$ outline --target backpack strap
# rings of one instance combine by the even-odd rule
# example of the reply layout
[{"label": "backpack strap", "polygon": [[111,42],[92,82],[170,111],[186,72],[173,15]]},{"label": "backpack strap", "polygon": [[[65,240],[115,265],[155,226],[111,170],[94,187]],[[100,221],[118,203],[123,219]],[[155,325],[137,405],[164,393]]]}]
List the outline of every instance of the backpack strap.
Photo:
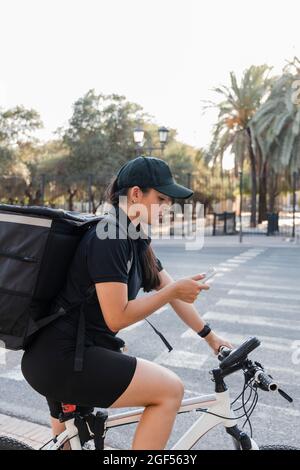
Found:
[{"label": "backpack strap", "polygon": [[173,348],[161,332],[156,328],[154,326],[148,319],[144,319],[148,322],[155,332],[161,339],[166,346],[169,352],[170,352],[174,349]]}]

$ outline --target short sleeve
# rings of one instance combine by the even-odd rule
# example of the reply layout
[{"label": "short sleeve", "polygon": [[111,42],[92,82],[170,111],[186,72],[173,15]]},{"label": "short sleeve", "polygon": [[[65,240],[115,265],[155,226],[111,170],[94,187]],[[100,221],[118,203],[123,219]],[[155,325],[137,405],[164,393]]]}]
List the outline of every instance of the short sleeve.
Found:
[{"label": "short sleeve", "polygon": [[119,282],[128,283],[128,264],[130,260],[130,248],[127,239],[112,239],[108,238],[104,239],[99,239],[96,234],[89,240],[87,247],[86,259],[89,276],[94,283],[101,282]]},{"label": "short sleeve", "polygon": [[163,270],[164,269],[161,262],[159,258],[156,257],[157,267],[158,265],[158,270],[159,272]]}]

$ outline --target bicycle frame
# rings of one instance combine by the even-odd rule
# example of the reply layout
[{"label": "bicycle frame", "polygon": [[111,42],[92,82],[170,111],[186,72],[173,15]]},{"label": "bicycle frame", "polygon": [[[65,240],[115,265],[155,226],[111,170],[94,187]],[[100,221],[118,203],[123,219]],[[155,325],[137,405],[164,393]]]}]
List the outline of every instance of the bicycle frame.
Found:
[{"label": "bicycle frame", "polygon": [[[183,400],[180,408],[177,414],[190,412],[198,410],[201,415],[195,422],[173,446],[170,450],[189,450],[208,432],[215,427],[222,424],[226,429],[229,434],[234,435],[230,432],[230,428],[236,429],[237,423],[235,415],[230,406],[230,399],[229,390],[214,393],[210,395],[198,396]],[[66,428],[64,432],[57,436],[55,442],[53,441],[43,448],[43,450],[56,450],[67,441],[70,440],[70,445],[72,450],[82,450],[77,428],[74,423],[74,417],[65,422]],[[117,413],[107,417],[106,424],[106,429],[130,424],[139,422],[145,408],[135,409],[135,410]],[[259,448],[255,441],[249,437],[251,444],[251,450],[258,450]],[[235,448],[240,448],[238,441],[234,438]],[[221,416],[210,415],[206,412],[210,412]],[[199,411],[199,408],[207,411]]]}]

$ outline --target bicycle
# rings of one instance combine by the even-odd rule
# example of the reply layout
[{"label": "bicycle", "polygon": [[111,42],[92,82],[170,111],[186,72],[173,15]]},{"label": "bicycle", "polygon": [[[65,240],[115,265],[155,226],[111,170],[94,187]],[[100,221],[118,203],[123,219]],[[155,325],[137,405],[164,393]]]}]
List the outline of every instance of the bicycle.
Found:
[{"label": "bicycle", "polygon": [[[287,393],[280,389],[271,376],[265,372],[264,367],[258,362],[249,360],[248,355],[261,344],[257,337],[250,337],[238,347],[232,350],[223,346],[219,350],[218,358],[220,362],[218,367],[211,370],[212,380],[215,384],[215,393],[211,395],[199,396],[183,400],[178,414],[190,412],[195,410],[202,414],[177,442],[173,446],[171,450],[189,450],[208,432],[213,428],[219,425],[224,425],[226,432],[232,437],[235,450],[299,450],[294,447],[283,445],[277,445],[259,446],[252,437],[252,429],[250,418],[258,402],[258,390],[278,393],[290,402],[294,401]],[[39,450],[60,450],[68,440],[71,450],[91,450],[92,442],[95,450],[103,450],[105,438],[108,429],[138,422],[144,409],[136,409],[108,416],[107,410],[90,413],[84,415],[76,410],[76,405],[63,403],[63,412],[60,416],[60,421],[65,423],[66,430],[43,445]],[[231,403],[229,391],[225,383],[224,378],[241,369],[244,373],[244,385],[242,391],[235,400]],[[29,446],[19,441],[3,436],[0,440],[0,450],[33,450]],[[238,420],[246,417],[244,425],[248,422],[250,429],[250,436],[237,425]],[[243,405],[234,410],[233,405],[241,398]],[[243,414],[239,417],[235,413],[243,408]],[[249,396],[245,400],[246,390],[250,391]]]}]

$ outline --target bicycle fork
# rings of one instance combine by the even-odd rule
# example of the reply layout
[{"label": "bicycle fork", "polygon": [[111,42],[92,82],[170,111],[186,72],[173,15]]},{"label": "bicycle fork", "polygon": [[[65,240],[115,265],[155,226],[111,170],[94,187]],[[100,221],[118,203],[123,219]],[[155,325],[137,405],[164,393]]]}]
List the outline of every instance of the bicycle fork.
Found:
[{"label": "bicycle fork", "polygon": [[226,431],[232,438],[234,446],[237,450],[259,450],[259,448],[255,441],[244,432],[239,429],[237,425],[235,425],[231,427],[225,427]]}]

